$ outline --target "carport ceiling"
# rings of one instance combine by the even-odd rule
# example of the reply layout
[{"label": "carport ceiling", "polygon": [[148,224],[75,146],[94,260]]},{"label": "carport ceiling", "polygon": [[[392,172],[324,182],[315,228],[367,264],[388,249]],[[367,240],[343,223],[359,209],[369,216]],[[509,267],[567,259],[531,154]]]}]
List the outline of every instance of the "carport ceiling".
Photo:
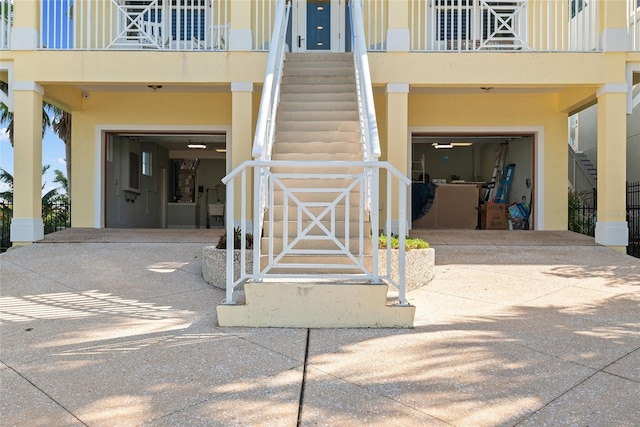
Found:
[{"label": "carport ceiling", "polygon": [[151,143],[156,144],[168,150],[186,150],[188,144],[203,144],[207,146],[206,151],[212,151],[218,149],[222,149],[226,147],[226,134],[148,134],[124,133],[118,135],[128,137],[130,140],[142,143]]}]

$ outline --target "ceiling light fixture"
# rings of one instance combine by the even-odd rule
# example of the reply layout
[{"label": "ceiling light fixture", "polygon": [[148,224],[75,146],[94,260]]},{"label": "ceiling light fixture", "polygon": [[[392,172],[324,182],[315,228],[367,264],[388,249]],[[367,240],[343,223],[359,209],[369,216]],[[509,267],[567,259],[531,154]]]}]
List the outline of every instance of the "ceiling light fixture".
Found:
[{"label": "ceiling light fixture", "polygon": [[227,149],[225,148],[216,148],[215,151],[219,153],[226,153],[227,151]]},{"label": "ceiling light fixture", "polygon": [[158,91],[158,90],[163,88],[163,86],[161,85],[148,85],[146,86],[154,92]]},{"label": "ceiling light fixture", "polygon": [[494,88],[495,87],[480,87],[481,90],[485,91],[485,93],[487,93],[491,92]]},{"label": "ceiling light fixture", "polygon": [[207,147],[205,144],[191,143],[186,146],[190,149],[206,149]]}]

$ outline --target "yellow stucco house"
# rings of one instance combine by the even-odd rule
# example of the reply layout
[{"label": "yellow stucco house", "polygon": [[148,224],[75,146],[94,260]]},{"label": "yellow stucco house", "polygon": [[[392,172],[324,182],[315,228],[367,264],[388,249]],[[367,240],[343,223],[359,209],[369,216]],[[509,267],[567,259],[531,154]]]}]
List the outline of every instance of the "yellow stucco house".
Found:
[{"label": "yellow stucco house", "polygon": [[[256,204],[268,204],[269,190],[261,201],[246,196],[263,185],[272,189],[288,179],[295,183],[306,171],[318,174],[337,167],[329,162],[345,162],[330,179],[347,178],[379,162],[387,172],[355,184],[373,222],[370,229],[401,232],[411,227],[409,179],[418,180],[424,174],[445,183],[486,183],[494,180],[501,147],[509,146],[502,163],[516,164],[510,191],[503,199],[507,204],[525,199],[532,205],[530,228],[537,230],[567,230],[568,116],[594,103],[598,103],[598,217],[596,242],[623,250],[628,241],[625,208],[626,121],[634,85],[640,82],[640,1],[634,0],[369,0],[349,2],[345,0],[75,0],[13,1],[0,12],[0,78],[10,89],[1,99],[15,113],[15,205],[11,233],[14,244],[30,243],[44,237],[40,203],[41,113],[43,99],[72,113],[71,195],[73,227],[202,227],[224,222],[220,205],[226,209],[226,224],[250,224],[251,230],[267,236],[272,223],[257,217]],[[278,159],[289,175],[264,181],[263,167]],[[322,217],[323,202],[302,202],[310,219]],[[324,148],[308,153],[301,143],[324,143]],[[303,200],[294,183],[285,200]],[[250,159],[254,162],[223,182],[222,178]],[[336,222],[332,206],[330,224],[311,224],[328,232]],[[394,179],[405,189],[393,193]],[[231,207],[226,194],[237,195]],[[284,224],[293,219],[286,208]]]}]

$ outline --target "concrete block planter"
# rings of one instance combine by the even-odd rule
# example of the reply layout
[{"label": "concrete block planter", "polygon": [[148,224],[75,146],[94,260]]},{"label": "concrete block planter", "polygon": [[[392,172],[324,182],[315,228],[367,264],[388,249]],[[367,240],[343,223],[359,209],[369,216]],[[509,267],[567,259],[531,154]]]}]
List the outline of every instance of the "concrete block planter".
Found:
[{"label": "concrete block planter", "polygon": [[[202,274],[205,281],[217,288],[226,290],[226,265],[227,249],[218,249],[214,246],[205,246],[203,250],[202,263]],[[240,277],[240,250],[234,250],[234,277]],[[248,272],[251,272],[253,267],[253,251],[247,251],[246,256],[246,267]]]},{"label": "concrete block planter", "polygon": [[[406,264],[405,271],[405,288],[407,292],[417,289],[429,283],[435,277],[435,252],[433,248],[427,248],[425,249],[412,249],[405,252],[405,260]],[[394,249],[390,251],[392,259],[391,268],[391,276],[393,280],[398,281],[398,273],[397,269],[398,263],[399,251]],[[379,269],[380,275],[387,275],[387,249],[379,249]]]}]

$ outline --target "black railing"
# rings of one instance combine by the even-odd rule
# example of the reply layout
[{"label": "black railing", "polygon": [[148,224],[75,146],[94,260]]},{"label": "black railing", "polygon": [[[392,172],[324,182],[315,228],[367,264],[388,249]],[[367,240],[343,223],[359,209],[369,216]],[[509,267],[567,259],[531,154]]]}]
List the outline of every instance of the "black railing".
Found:
[{"label": "black railing", "polygon": [[640,181],[637,182],[627,183],[627,197],[626,201],[627,209],[627,217],[629,232],[629,242],[627,248],[627,254],[628,254],[634,257],[640,258]]},{"label": "black railing", "polygon": [[[569,197],[569,207],[568,230],[591,236],[595,236],[595,227],[597,215],[596,203],[597,197],[595,189],[592,194],[580,194],[572,193]],[[626,207],[629,236],[627,250],[627,254],[640,259],[640,181],[638,182],[628,182],[626,186]]]},{"label": "black railing", "polygon": [[[67,202],[53,202],[42,205],[42,217],[44,225],[44,233],[47,234],[67,228],[71,227],[71,205]],[[13,207],[12,203],[0,201],[0,252],[4,252],[11,246],[10,225],[13,214]]]}]

